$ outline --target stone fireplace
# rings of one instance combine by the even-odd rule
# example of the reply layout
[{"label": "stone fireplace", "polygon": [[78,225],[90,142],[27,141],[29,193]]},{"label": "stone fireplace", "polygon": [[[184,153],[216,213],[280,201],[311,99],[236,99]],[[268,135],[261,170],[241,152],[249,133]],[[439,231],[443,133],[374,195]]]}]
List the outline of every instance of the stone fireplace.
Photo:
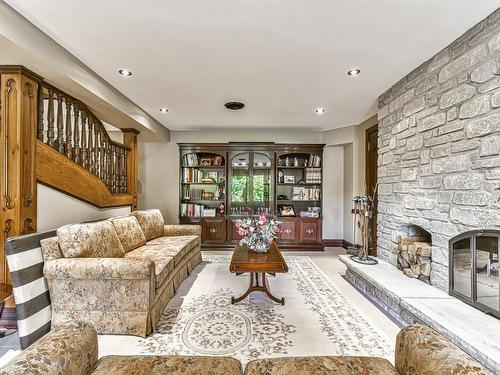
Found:
[{"label": "stone fireplace", "polygon": [[431,258],[430,284],[450,292],[450,240],[464,233],[485,229],[500,230],[500,9],[491,15],[413,71],[380,96],[378,101],[379,135],[378,181],[379,185],[378,224],[378,256],[396,266],[401,265],[401,251],[397,250],[405,247],[400,229],[411,224],[430,234]]}]

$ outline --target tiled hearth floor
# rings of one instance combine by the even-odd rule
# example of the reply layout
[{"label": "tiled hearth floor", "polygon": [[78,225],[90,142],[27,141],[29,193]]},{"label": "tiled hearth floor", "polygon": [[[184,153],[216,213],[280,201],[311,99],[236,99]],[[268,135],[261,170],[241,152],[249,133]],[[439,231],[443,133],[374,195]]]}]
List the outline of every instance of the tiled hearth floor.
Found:
[{"label": "tiled hearth floor", "polygon": [[[343,278],[346,268],[344,264],[340,262],[339,255],[345,254],[345,250],[340,248],[326,248],[325,252],[285,252],[286,255],[308,256],[317,267],[335,284],[337,288],[351,303],[365,314],[376,327],[392,341],[394,341],[399,328],[396,324],[369,301]],[[17,335],[10,335],[12,336],[0,340],[0,357],[10,349],[17,349]],[[210,251],[203,254],[212,255],[228,255],[230,252],[222,252]]]}]

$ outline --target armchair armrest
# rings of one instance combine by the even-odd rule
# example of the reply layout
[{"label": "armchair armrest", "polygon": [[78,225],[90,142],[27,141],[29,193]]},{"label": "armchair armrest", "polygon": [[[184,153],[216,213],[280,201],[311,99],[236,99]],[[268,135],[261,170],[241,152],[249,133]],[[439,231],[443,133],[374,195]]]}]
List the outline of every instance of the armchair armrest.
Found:
[{"label": "armchair armrest", "polygon": [[100,280],[137,280],[148,279],[155,274],[154,264],[152,261],[144,259],[106,258],[58,258],[45,263],[44,268],[44,275],[48,280],[55,279],[77,279]]},{"label": "armchair armrest", "polygon": [[398,334],[396,340],[395,366],[400,375],[450,374],[457,374],[461,372],[468,374],[487,375],[491,373],[484,368],[475,360],[451,342],[432,329],[428,327],[420,325],[410,325],[401,330]]},{"label": "armchair armrest", "polygon": [[201,237],[201,226],[199,225],[164,225],[164,235],[168,237],[172,236],[176,236],[195,235]]},{"label": "armchair armrest", "polygon": [[97,362],[98,352],[97,335],[96,330],[91,323],[80,321],[75,321],[63,324],[53,329],[45,336],[40,339],[34,344],[28,348],[15,358],[4,368],[0,370],[0,374],[20,375],[29,372],[32,370],[38,374],[53,374],[58,375],[69,374],[84,375],[89,374]]}]

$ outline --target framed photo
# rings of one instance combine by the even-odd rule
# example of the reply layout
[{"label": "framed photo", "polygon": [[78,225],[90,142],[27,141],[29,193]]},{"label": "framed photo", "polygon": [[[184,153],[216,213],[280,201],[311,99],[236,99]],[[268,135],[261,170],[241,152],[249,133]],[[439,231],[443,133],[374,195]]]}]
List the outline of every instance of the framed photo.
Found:
[{"label": "framed photo", "polygon": [[288,183],[292,184],[295,183],[295,176],[291,175],[285,175],[284,178],[284,182],[285,184]]},{"label": "framed photo", "polygon": [[293,205],[278,205],[279,213],[280,211],[280,216],[285,217],[294,217],[296,216]]},{"label": "framed photo", "polygon": [[212,164],[212,159],[210,158],[201,158],[200,161],[200,165],[203,166],[211,166]]},{"label": "framed photo", "polygon": [[213,161],[213,165],[216,166],[222,166],[223,160],[222,156],[215,156],[215,157]]}]

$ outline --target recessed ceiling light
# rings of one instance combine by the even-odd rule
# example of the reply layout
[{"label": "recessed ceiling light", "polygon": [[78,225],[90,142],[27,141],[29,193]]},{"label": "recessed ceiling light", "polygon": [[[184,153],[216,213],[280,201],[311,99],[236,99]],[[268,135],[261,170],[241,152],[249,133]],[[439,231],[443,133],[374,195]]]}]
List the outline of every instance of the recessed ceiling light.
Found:
[{"label": "recessed ceiling light", "polygon": [[164,107],[162,108],[160,108],[160,112],[165,113],[169,112],[168,111],[168,109]]},{"label": "recessed ceiling light", "polygon": [[239,110],[243,108],[246,105],[240,102],[229,102],[224,104],[224,105],[227,109],[234,110]]},{"label": "recessed ceiling light", "polygon": [[321,107],[316,109],[316,113],[321,114],[323,114],[326,110],[325,108]]},{"label": "recessed ceiling light", "polygon": [[351,76],[355,76],[361,73],[361,70],[357,68],[353,69],[352,69],[347,72],[348,75]]},{"label": "recessed ceiling light", "polygon": [[132,72],[127,69],[121,69],[117,72],[120,72],[118,73],[124,76],[131,76],[132,74]]}]

